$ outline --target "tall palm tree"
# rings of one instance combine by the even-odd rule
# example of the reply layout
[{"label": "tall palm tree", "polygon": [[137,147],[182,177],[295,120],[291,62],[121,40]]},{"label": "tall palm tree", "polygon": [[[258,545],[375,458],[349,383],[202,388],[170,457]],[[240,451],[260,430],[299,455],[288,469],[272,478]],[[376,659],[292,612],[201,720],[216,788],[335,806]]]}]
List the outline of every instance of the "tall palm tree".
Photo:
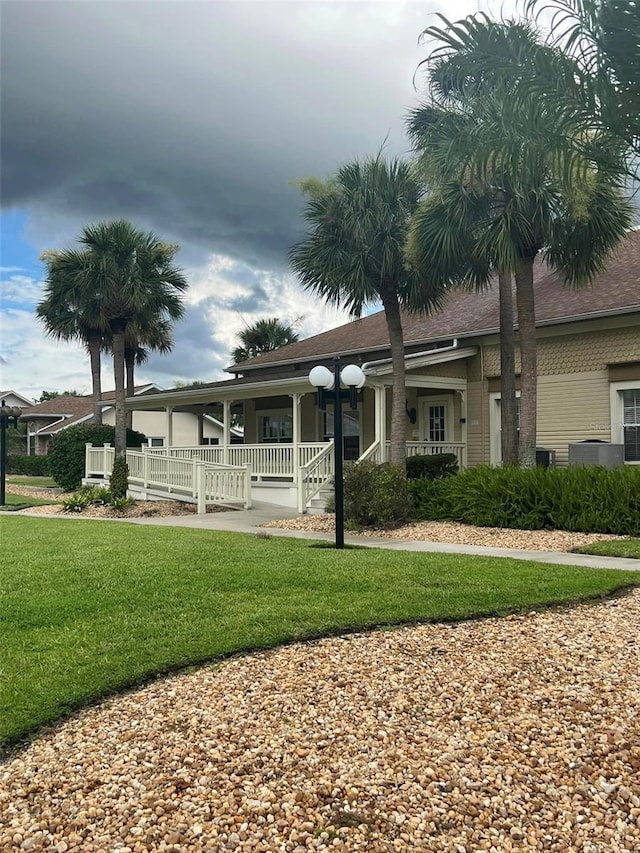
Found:
[{"label": "tall palm tree", "polygon": [[93,423],[102,424],[101,385],[101,353],[104,343],[105,328],[89,319],[82,300],[69,301],[70,284],[82,274],[88,262],[86,252],[68,250],[63,252],[47,251],[41,257],[47,269],[44,290],[44,297],[36,307],[36,315],[43,323],[48,335],[58,340],[67,341],[78,340],[89,353],[92,379],[93,411]]},{"label": "tall palm tree", "polygon": [[238,333],[239,345],[234,348],[231,355],[234,363],[245,361],[297,341],[299,337],[292,324],[283,323],[276,317],[258,320]]},{"label": "tall palm tree", "polygon": [[421,194],[421,186],[408,163],[395,159],[387,162],[379,155],[373,158],[347,163],[328,181],[308,180],[301,185],[308,199],[303,215],[309,227],[306,237],[290,250],[290,260],[304,287],[315,292],[330,302],[346,308],[352,316],[360,316],[365,306],[382,303],[389,335],[394,382],[393,386],[390,449],[390,462],[404,466],[406,455],[405,373],[404,346],[400,309],[424,313],[442,300],[442,291],[427,289],[406,260],[404,249],[411,217],[417,209]]},{"label": "tall palm tree", "polygon": [[[607,254],[621,240],[630,223],[631,209],[619,191],[625,166],[615,149],[603,144],[611,135],[594,133],[587,141],[572,134],[574,128],[538,94],[525,91],[533,69],[550,79],[559,62],[555,51],[541,45],[533,29],[525,24],[495,23],[481,15],[452,24],[444,19],[445,28],[432,27],[425,32],[439,40],[430,83],[431,100],[413,114],[409,128],[437,191],[425,200],[415,218],[410,243],[410,258],[436,278],[470,280],[484,285],[495,270],[515,273],[521,364],[520,462],[525,465],[535,464],[537,396],[537,358],[533,280],[534,263],[539,255],[558,270],[569,285],[588,281],[603,268]],[[566,74],[569,67],[565,57],[560,64]],[[503,75],[504,66],[512,68],[509,76]]]},{"label": "tall palm tree", "polygon": [[[125,336],[125,356],[126,396],[131,397],[135,395],[135,367],[147,363],[151,351],[155,351],[165,355],[173,349],[173,341],[171,333],[171,322],[163,317],[142,317],[127,325]],[[132,427],[132,412],[128,411],[126,418],[127,429]]]},{"label": "tall palm tree", "polygon": [[[524,0],[524,13],[538,18],[543,14],[550,22],[549,43],[558,46],[575,61],[579,72],[578,80],[585,107],[582,117],[588,127],[595,119],[603,122],[613,131],[623,137],[636,155],[640,153],[640,6],[637,0]],[[554,96],[562,100],[566,93],[560,90]]]},{"label": "tall palm tree", "polygon": [[184,309],[180,294],[187,288],[187,282],[182,272],[171,263],[178,247],[162,242],[153,232],[145,233],[126,221],[118,220],[85,227],[80,238],[87,254],[88,262],[75,290],[89,293],[86,301],[88,317],[108,328],[111,339],[114,369],[115,391],[115,448],[117,457],[124,454],[126,445],[125,385],[125,348],[127,328],[146,316],[175,321],[183,315]]}]

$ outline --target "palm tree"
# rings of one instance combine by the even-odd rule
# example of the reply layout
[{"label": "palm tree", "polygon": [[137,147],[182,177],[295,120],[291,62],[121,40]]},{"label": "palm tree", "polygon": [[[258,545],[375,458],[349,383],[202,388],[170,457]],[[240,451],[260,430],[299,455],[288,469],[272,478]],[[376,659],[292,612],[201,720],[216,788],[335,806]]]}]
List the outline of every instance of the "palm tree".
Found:
[{"label": "palm tree", "polygon": [[[524,4],[525,13],[537,17],[543,14],[551,21],[549,41],[575,60],[579,71],[578,81],[585,105],[582,117],[586,122],[601,121],[611,130],[622,137],[636,154],[640,153],[640,8],[636,0],[540,0],[527,0]],[[561,100],[566,93],[561,90],[554,95]]]},{"label": "palm tree", "polygon": [[69,250],[64,252],[48,251],[41,256],[41,260],[45,263],[47,272],[44,289],[44,297],[36,307],[36,316],[43,322],[47,334],[57,340],[68,341],[76,340],[80,341],[89,354],[92,379],[93,409],[93,423],[102,424],[101,385],[101,352],[103,348],[105,329],[90,320],[81,301],[69,301],[70,284],[82,274],[88,262],[86,252]]},{"label": "palm tree", "polygon": [[[441,43],[432,56],[431,100],[412,115],[409,128],[436,191],[423,202],[413,223],[409,252],[414,264],[429,271],[433,281],[471,281],[484,286],[494,271],[515,273],[521,364],[520,462],[525,465],[535,464],[537,396],[537,358],[533,280],[534,263],[539,254],[572,285],[588,281],[604,266],[607,254],[621,240],[631,221],[631,208],[619,191],[624,167],[614,148],[604,146],[605,134],[593,133],[588,140],[572,136],[573,125],[562,121],[545,100],[524,90],[534,68],[540,76],[550,78],[559,65],[568,73],[566,58],[560,64],[555,51],[540,44],[532,28],[523,24],[495,23],[481,15],[426,30]],[[504,67],[512,68],[509,77],[503,74]]]},{"label": "palm tree", "polygon": [[234,363],[245,361],[297,341],[299,337],[292,324],[285,324],[276,317],[264,319],[259,319],[253,324],[240,331],[237,336],[240,343],[232,350],[232,358]]},{"label": "palm tree", "polygon": [[404,466],[406,455],[405,373],[404,346],[400,309],[423,312],[438,304],[442,297],[441,291],[427,289],[406,260],[404,251],[410,220],[417,208],[421,195],[421,186],[408,164],[396,159],[387,162],[379,155],[374,158],[351,162],[343,166],[326,183],[313,179],[303,182],[302,190],[309,197],[303,215],[309,227],[306,237],[290,250],[290,260],[304,287],[315,292],[330,302],[346,308],[352,316],[360,316],[365,306],[382,303],[388,330],[394,376],[390,444],[390,462]]},{"label": "palm tree", "polygon": [[80,238],[87,254],[88,264],[76,286],[76,291],[87,292],[87,313],[95,322],[107,327],[110,335],[113,355],[115,387],[115,444],[116,456],[124,455],[126,444],[125,381],[125,349],[127,328],[141,322],[141,318],[150,317],[175,321],[183,315],[184,309],[180,295],[188,286],[182,271],[171,264],[178,247],[162,242],[153,232],[145,233],[126,221],[118,220],[85,227]]}]

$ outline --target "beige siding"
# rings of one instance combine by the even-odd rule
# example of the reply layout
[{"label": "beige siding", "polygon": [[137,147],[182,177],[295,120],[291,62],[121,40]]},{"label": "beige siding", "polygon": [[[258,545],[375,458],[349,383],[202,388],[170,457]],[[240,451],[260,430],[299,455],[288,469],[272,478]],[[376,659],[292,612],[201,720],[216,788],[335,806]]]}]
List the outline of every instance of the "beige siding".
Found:
[{"label": "beige siding", "polygon": [[568,456],[568,443],[589,439],[597,439],[609,441],[611,437],[610,424],[610,401],[608,375],[605,370],[562,375],[540,376],[538,384],[538,407],[537,442],[539,446],[556,450],[557,464],[566,464]]},{"label": "beige siding", "polygon": [[457,360],[406,371],[407,377],[416,376],[432,376],[450,378],[467,378],[467,359],[457,359]]},{"label": "beige siding", "polygon": [[468,466],[489,463],[488,394],[484,383],[480,381],[474,381],[468,383],[467,396],[467,441],[468,445],[467,454]]},{"label": "beige siding", "polygon": [[[148,411],[134,411],[132,423],[133,429],[143,433],[147,437],[163,438],[166,445],[168,433],[166,412]],[[193,446],[198,444],[198,417],[192,413],[174,412],[172,421],[173,429],[173,446]],[[222,430],[205,419],[204,424],[204,437],[217,437],[222,442]],[[115,425],[115,409],[111,408],[103,412],[103,422],[111,426]]]}]

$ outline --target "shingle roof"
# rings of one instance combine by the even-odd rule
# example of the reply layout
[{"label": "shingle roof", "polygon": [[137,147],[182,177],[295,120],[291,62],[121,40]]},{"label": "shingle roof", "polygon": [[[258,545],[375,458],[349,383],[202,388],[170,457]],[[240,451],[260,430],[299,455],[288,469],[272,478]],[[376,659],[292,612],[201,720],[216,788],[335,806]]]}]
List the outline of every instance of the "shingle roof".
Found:
[{"label": "shingle roof", "polygon": [[[542,325],[569,321],[592,316],[640,311],[640,230],[630,231],[624,241],[611,256],[605,270],[590,285],[579,288],[569,288],[563,284],[559,274],[540,264],[535,271],[537,324]],[[405,345],[498,332],[499,326],[499,309],[498,290],[495,286],[478,295],[456,288],[452,290],[443,308],[430,316],[402,315]],[[247,373],[253,369],[272,364],[316,358],[352,351],[372,351],[389,346],[388,332],[383,311],[292,344],[231,367],[228,371]]]},{"label": "shingle roof", "polygon": [[[43,419],[58,420],[64,417],[75,420],[93,412],[93,395],[61,395],[44,402],[22,409],[22,419]],[[115,390],[102,393],[102,399],[105,403],[115,400]],[[134,388],[136,392],[148,387],[148,384]]]}]

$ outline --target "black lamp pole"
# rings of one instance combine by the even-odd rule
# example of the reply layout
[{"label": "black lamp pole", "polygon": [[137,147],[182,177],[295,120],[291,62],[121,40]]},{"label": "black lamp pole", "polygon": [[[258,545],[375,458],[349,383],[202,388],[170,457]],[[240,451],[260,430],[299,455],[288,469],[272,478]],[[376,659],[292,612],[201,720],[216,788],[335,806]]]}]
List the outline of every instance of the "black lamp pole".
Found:
[{"label": "black lamp pole", "polygon": [[4,400],[2,400],[0,410],[0,506],[5,506],[6,500],[6,478],[7,456],[7,438],[6,433],[9,420],[14,420],[14,425],[17,429],[17,422],[22,410],[17,407],[7,407]]},{"label": "black lamp pole", "polygon": [[325,412],[327,401],[333,401],[334,409],[334,458],[335,480],[335,549],[344,549],[344,482],[343,477],[344,461],[342,406],[342,401],[348,398],[351,409],[357,410],[357,388],[354,384],[346,389],[341,389],[340,357],[336,356],[333,361],[333,387],[329,390],[318,386],[317,395],[318,407]]}]

